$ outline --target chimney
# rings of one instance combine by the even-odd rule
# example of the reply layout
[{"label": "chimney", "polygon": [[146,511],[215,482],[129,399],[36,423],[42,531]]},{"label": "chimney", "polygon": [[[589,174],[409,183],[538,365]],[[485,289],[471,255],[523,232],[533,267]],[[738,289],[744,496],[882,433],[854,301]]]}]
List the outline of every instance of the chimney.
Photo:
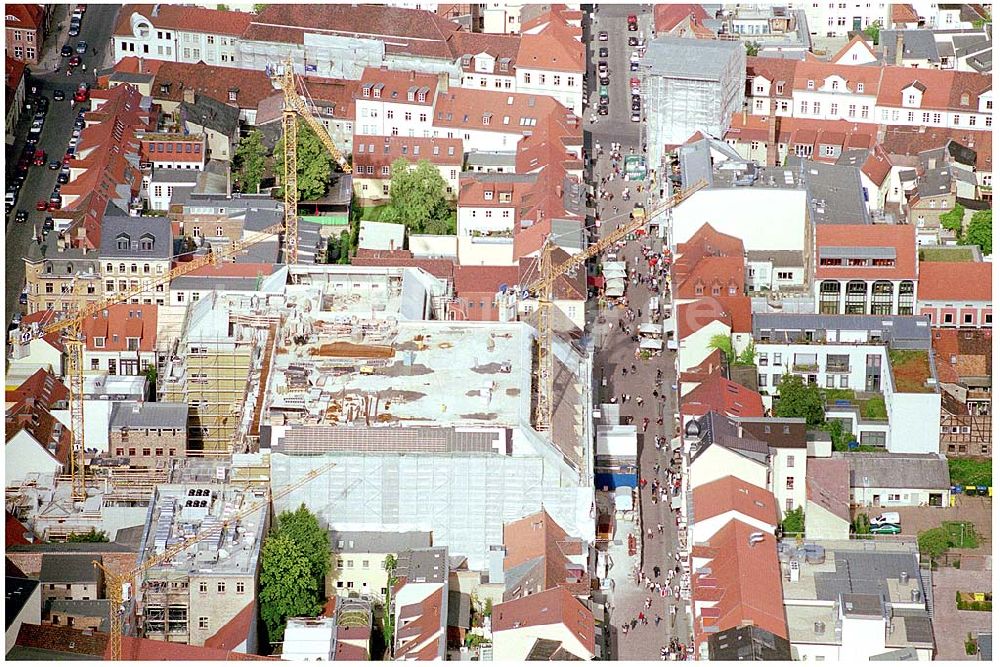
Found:
[{"label": "chimney", "polygon": [[449,80],[447,72],[440,72],[438,75],[438,93],[448,93],[449,89]]},{"label": "chimney", "polygon": [[766,151],[766,162],[768,166],[778,166],[778,130],[777,101],[772,99],[769,119],[768,132]]},{"label": "chimney", "polygon": [[195,91],[191,88],[185,88],[183,91],[183,99],[185,103],[191,104],[195,104]]},{"label": "chimney", "polygon": [[902,31],[897,31],[896,35],[895,54],[895,66],[901,66],[902,64],[903,54],[904,50],[903,45],[904,40]]}]

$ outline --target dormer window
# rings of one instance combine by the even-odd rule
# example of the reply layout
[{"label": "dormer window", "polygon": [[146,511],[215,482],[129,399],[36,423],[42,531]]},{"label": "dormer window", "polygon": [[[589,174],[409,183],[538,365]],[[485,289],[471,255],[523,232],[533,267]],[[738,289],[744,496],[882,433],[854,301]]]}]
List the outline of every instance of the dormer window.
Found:
[{"label": "dormer window", "polygon": [[783,87],[784,87],[782,83],[778,83],[776,86],[776,93],[780,95],[781,94],[783,93]]},{"label": "dormer window", "polygon": [[170,87],[171,83],[162,83],[160,86],[160,92],[163,94],[169,94]]},{"label": "dormer window", "polygon": [[507,72],[509,69],[509,59],[504,58],[500,60],[500,64],[499,69],[502,72]]},{"label": "dormer window", "polygon": [[961,95],[960,102],[962,106],[968,106],[970,102],[970,97],[969,93],[965,92],[964,91]]},{"label": "dormer window", "polygon": [[371,90],[371,86],[366,84],[363,88],[363,97],[370,97]]},{"label": "dormer window", "polygon": [[380,99],[381,95],[381,88],[382,88],[381,84],[380,84],[373,88],[373,97],[376,99]]},{"label": "dormer window", "polygon": [[418,91],[418,102],[423,103],[425,103],[427,98],[427,91],[422,89]]},{"label": "dormer window", "polygon": [[470,66],[471,62],[471,55],[463,55],[462,58],[462,67],[466,67]]},{"label": "dormer window", "polygon": [[859,93],[863,93],[864,91],[864,84],[860,82],[858,83],[857,84],[857,92]]},{"label": "dormer window", "polygon": [[484,126],[488,126],[490,123],[491,118],[492,114],[488,113],[484,113],[482,118],[482,122]]},{"label": "dormer window", "polygon": [[484,199],[488,201],[493,200],[494,193],[492,190],[488,190],[484,192]]},{"label": "dormer window", "polygon": [[152,251],[154,246],[154,238],[150,235],[144,235],[140,240],[139,244],[140,250],[145,251]]},{"label": "dormer window", "polygon": [[697,284],[695,287],[695,294],[696,296],[700,296],[704,295],[704,288],[703,284]]},{"label": "dormer window", "polygon": [[807,89],[810,90],[814,90],[815,86],[815,82],[812,80],[808,80],[807,83]]},{"label": "dormer window", "polygon": [[713,296],[720,296],[721,294],[721,290],[720,286],[716,285],[715,284],[712,288],[712,292]]},{"label": "dormer window", "polygon": [[105,348],[105,337],[94,337],[94,348]]},{"label": "dormer window", "polygon": [[238,89],[233,88],[235,89],[230,89],[228,92],[228,97],[229,101],[233,102],[237,101]]},{"label": "dormer window", "polygon": [[116,239],[116,246],[117,250],[129,250],[130,246],[130,237],[126,234],[120,234]]},{"label": "dormer window", "polygon": [[835,80],[831,80],[831,89],[834,90],[839,90],[839,81]]}]

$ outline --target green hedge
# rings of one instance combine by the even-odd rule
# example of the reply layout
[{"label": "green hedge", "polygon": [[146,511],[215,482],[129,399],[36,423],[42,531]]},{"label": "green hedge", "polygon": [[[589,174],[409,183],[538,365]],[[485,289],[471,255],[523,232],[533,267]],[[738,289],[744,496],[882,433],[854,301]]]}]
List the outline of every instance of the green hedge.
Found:
[{"label": "green hedge", "polygon": [[992,612],[992,598],[991,594],[986,594],[986,601],[973,601],[962,599],[962,591],[956,591],[956,606],[958,610],[983,611]]}]

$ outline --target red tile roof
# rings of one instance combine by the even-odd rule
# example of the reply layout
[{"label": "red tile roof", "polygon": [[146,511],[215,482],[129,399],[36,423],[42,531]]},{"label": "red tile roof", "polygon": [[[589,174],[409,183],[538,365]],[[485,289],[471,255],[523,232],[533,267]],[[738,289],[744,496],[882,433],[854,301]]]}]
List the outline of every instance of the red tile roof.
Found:
[{"label": "red tile roof", "polygon": [[138,73],[151,74],[155,75],[159,69],[166,61],[152,59],[133,56],[125,56],[112,66],[114,71],[120,73]]},{"label": "red tile roof", "polygon": [[26,30],[37,30],[43,27],[44,19],[44,10],[41,4],[5,4],[6,24],[7,28]]},{"label": "red tile roof", "polygon": [[[814,159],[822,159],[821,145],[837,145],[843,148],[872,148],[876,144],[878,128],[876,124],[857,123],[840,120],[829,120],[798,118],[781,116],[778,120],[776,129],[779,143],[788,146],[803,144],[812,146]],[[732,140],[742,143],[757,141],[767,142],[769,138],[769,116],[744,114],[740,112],[733,114],[730,125],[725,135],[727,142]]]},{"label": "red tile roof", "polygon": [[17,89],[21,83],[24,75],[25,67],[24,63],[9,56],[6,56],[5,65],[5,71],[6,105],[7,110],[13,104]]},{"label": "red tile roof", "polygon": [[62,381],[45,369],[39,369],[17,388],[6,392],[6,402],[17,402],[27,397],[31,397],[38,400],[47,408],[51,409],[55,404],[69,399],[69,391]]},{"label": "red tile roof", "polygon": [[710,18],[708,14],[700,4],[661,4],[654,4],[654,22],[656,33],[661,34],[669,33],[688,17],[698,21]]},{"label": "red tile roof", "polygon": [[72,435],[69,429],[63,426],[41,402],[35,401],[33,397],[27,397],[6,410],[6,437],[8,441],[23,429],[27,431],[54,459],[65,467],[69,465],[72,448]]},{"label": "red tile roof", "polygon": [[580,572],[567,556],[580,555],[581,547],[580,540],[570,538],[565,531],[546,511],[542,511],[503,525],[503,543],[506,550],[503,567],[507,571],[539,558],[543,591],[562,586],[575,595],[587,595],[590,590],[590,577],[585,570]]},{"label": "red tile roof", "polygon": [[[530,126],[522,124],[522,119],[533,120],[537,127],[552,115],[565,130],[566,134],[581,134],[579,119],[551,97],[517,93],[454,87],[439,95],[434,110],[434,123],[436,127],[485,131],[495,131],[521,135]],[[483,125],[483,115],[490,115],[490,125]]]},{"label": "red tile roof", "polygon": [[8,547],[15,545],[23,545],[32,544],[29,540],[25,538],[25,534],[30,532],[30,529],[19,521],[13,514],[5,510],[5,532],[6,536],[5,543]]},{"label": "red tile roof", "polygon": [[456,296],[468,298],[472,294],[492,295],[497,293],[500,285],[505,284],[511,287],[518,283],[518,268],[514,266],[496,266],[456,265],[454,271],[454,284]]},{"label": "red tile roof", "polygon": [[450,280],[454,274],[455,265],[452,260],[442,259],[428,259],[408,258],[396,256],[385,256],[385,251],[373,251],[363,252],[361,248],[353,258],[351,264],[357,266],[388,267],[411,267],[423,269],[435,277]]},{"label": "red tile roof", "polygon": [[891,4],[891,24],[903,23],[906,24],[919,22],[919,15],[911,4]]},{"label": "red tile roof", "polygon": [[191,32],[198,32],[222,35],[243,36],[253,17],[250,13],[224,10],[210,9],[194,6],[164,4],[133,4],[123,6],[119,13],[119,19],[114,31],[114,35],[132,36],[131,22],[133,14],[137,13],[144,17],[156,28],[166,28]]},{"label": "red tile roof", "polygon": [[693,491],[694,517],[696,523],[733,511],[760,522],[776,526],[779,519],[778,509],[773,494],[769,491],[730,475],[696,487]]},{"label": "red tile roof", "polygon": [[447,602],[444,598],[444,587],[439,587],[420,602],[402,607],[399,611],[400,622],[405,618],[413,619],[396,628],[396,638],[400,645],[395,652],[395,660],[433,660],[439,657],[439,645],[445,638],[446,628],[442,626],[441,615],[442,608]]},{"label": "red tile roof", "polygon": [[[127,636],[122,636],[121,641],[121,660],[128,661],[228,661],[251,660],[278,660],[279,658],[260,656],[243,653],[239,653],[219,648],[200,647],[173,642],[158,641]],[[110,641],[104,653],[104,660],[110,660]]]},{"label": "red tile roof", "polygon": [[760,394],[732,381],[722,377],[721,372],[717,370],[682,398],[681,413],[688,417],[701,416],[712,411],[732,417],[764,417],[764,408]]},{"label": "red tile roof", "polygon": [[[185,91],[192,90],[227,105],[236,106],[242,109],[256,109],[260,101],[273,94],[276,90],[265,72],[257,70],[208,65],[203,62],[193,63],[163,62],[154,76],[151,91],[152,97],[159,101],[183,102]],[[236,101],[230,101],[230,92],[236,92]]]},{"label": "red tile roof", "polygon": [[585,71],[585,57],[583,44],[576,39],[571,28],[559,21],[552,21],[538,34],[522,34],[520,47],[517,53],[516,66],[520,69],[538,69],[581,74]]},{"label": "red tile roof", "polygon": [[932,344],[935,354],[937,374],[941,382],[958,384],[963,377],[988,375],[992,366],[992,333],[991,329],[963,330],[938,328],[933,330]]},{"label": "red tile roof", "polygon": [[748,296],[722,297],[703,297],[692,302],[680,304],[677,309],[678,337],[682,340],[697,331],[714,321],[721,321],[730,327],[731,331],[745,333],[752,330],[751,321],[751,303]]},{"label": "red tile roof", "polygon": [[86,631],[66,626],[38,625],[23,622],[17,636],[16,645],[21,647],[76,654],[82,656],[83,660],[99,658],[105,654],[105,647],[110,645],[108,635],[104,633]]},{"label": "red tile roof", "polygon": [[868,157],[862,166],[861,171],[877,186],[881,186],[891,171],[893,164],[882,145],[877,145]]},{"label": "red tile roof", "polygon": [[722,233],[714,229],[709,223],[704,223],[686,242],[678,244],[677,253],[673,267],[676,276],[683,277],[689,271],[704,257],[743,257],[745,252],[742,240],[737,237]]},{"label": "red tile roof", "polygon": [[846,521],[850,522],[850,487],[849,483],[850,469],[850,462],[844,458],[809,458],[807,465],[807,473],[806,482],[807,500],[816,503],[831,513]]},{"label": "red tile roof", "polygon": [[341,118],[353,121],[355,117],[355,104],[354,99],[360,88],[360,81],[308,76],[301,79],[310,98],[319,113],[329,115],[335,118]]},{"label": "red tile roof", "polygon": [[[992,89],[992,79],[990,75],[971,72],[960,72],[952,70],[926,69],[918,69],[903,67],[885,67],[876,104],[883,106],[902,106],[904,90],[916,83],[923,88],[919,108],[934,110],[943,109],[968,113],[977,111],[979,107],[978,97],[983,93]],[[962,95],[968,95],[968,104],[962,104]]]},{"label": "red tile roof", "polygon": [[793,84],[796,90],[804,91],[809,90],[808,84],[811,80],[816,90],[822,88],[829,77],[837,77],[846,81],[845,88],[849,91],[857,91],[858,84],[863,84],[864,95],[874,95],[878,93],[883,70],[896,69],[904,69],[912,73],[914,70],[910,68],[893,68],[863,65],[845,65],[823,62],[801,61],[795,61],[795,75]]},{"label": "red tile roof", "polygon": [[925,151],[943,148],[951,138],[963,146],[976,151],[976,170],[984,172],[992,172],[992,132],[985,130],[964,130],[929,127],[899,126],[887,126],[881,143],[888,153],[893,154],[914,156]]},{"label": "red tile roof", "polygon": [[[575,272],[562,274],[558,277],[553,285],[553,297],[558,300],[586,300],[587,296],[586,275],[586,268],[580,267]],[[535,258],[521,257],[519,261],[519,284],[528,286],[540,278],[539,260]],[[562,249],[557,247],[552,250],[552,260],[554,267],[570,259],[569,253]]]},{"label": "red tile roof", "polygon": [[395,160],[402,158],[413,164],[425,159],[438,166],[453,166],[460,172],[464,161],[463,144],[461,139],[453,138],[426,138],[395,136],[390,137],[355,134],[353,146],[353,167],[373,165],[375,174],[371,176],[358,174],[355,178],[389,178],[382,175],[381,169],[384,165],[390,167]]},{"label": "red tile roof", "polygon": [[719,372],[723,365],[722,352],[718,349],[713,349],[711,353],[701,362],[698,365],[680,373],[678,377],[680,383],[701,383],[709,377]]},{"label": "red tile roof", "polygon": [[745,279],[744,257],[706,256],[697,261],[685,275],[675,274],[673,289],[675,298],[688,299],[704,296],[735,296],[744,294]]},{"label": "red tile roof", "polygon": [[[494,67],[489,73],[500,75],[515,76],[514,63],[521,44],[521,35],[474,33],[460,30],[452,33],[448,38],[448,44],[453,56],[456,60],[466,56],[472,56],[468,65],[462,67],[463,71],[470,74],[477,73],[474,56],[484,53],[488,54],[494,58]],[[509,59],[507,71],[500,70],[500,60],[504,58]]]},{"label": "red tile roof", "polygon": [[[128,351],[128,338],[139,338],[139,352],[150,352],[155,349],[157,328],[158,305],[120,303],[112,305],[106,309],[107,315],[98,312],[83,321],[83,331],[88,351],[95,352],[113,352]],[[104,348],[98,348],[95,344],[94,337],[105,337]]]},{"label": "red tile roof", "polygon": [[862,44],[869,52],[873,58],[877,59],[878,57],[871,44],[868,42],[864,33],[858,33],[834,55],[830,59],[831,62],[836,63],[852,49],[857,44]]},{"label": "red tile roof", "polygon": [[595,627],[594,614],[579,600],[564,588],[554,588],[543,592],[504,602],[493,607],[492,628],[494,633],[529,627],[536,628],[535,632],[543,626],[561,624],[591,653],[595,653]]},{"label": "red tile roof", "polygon": [[[23,330],[28,330],[33,323],[37,322],[42,328],[58,320],[57,316],[57,311],[51,310],[40,310],[33,313],[26,315],[22,318],[21,326]],[[61,336],[59,332],[45,334],[41,337],[53,347],[58,350],[63,351],[63,346],[61,340]]]},{"label": "red tile roof", "polygon": [[707,566],[711,568],[711,574],[695,574],[692,583],[692,598],[696,601],[711,601],[717,604],[703,609],[694,629],[696,647],[704,642],[712,632],[726,630],[750,623],[785,639],[789,636],[783,601],[781,572],[774,535],[765,533],[761,535],[753,528],[738,521],[731,521],[711,539],[709,547],[703,550],[711,559]]},{"label": "red tile roof", "polygon": [[[815,262],[817,279],[839,279],[843,280],[856,279],[908,279],[912,280],[917,278],[917,262],[916,231],[913,225],[841,225],[825,224],[816,226],[816,258]],[[857,248],[889,247],[895,249],[895,266],[820,266],[819,257],[823,247]]]},{"label": "red tile roof", "polygon": [[[366,67],[361,77],[359,85],[355,92],[355,100],[364,99],[401,104],[407,104],[428,107],[433,107],[435,102],[435,93],[438,82],[438,77],[432,75],[410,71],[389,70],[383,66],[382,68]],[[422,103],[416,95],[411,101],[408,97],[408,91],[412,88],[425,88],[429,89]],[[374,98],[374,91],[369,98],[364,96],[365,86],[373,87],[382,84],[379,98]]]},{"label": "red tile roof", "polygon": [[213,635],[205,640],[204,647],[212,649],[219,649],[230,651],[245,642],[254,631],[257,620],[255,601],[251,601],[238,613],[234,616]]},{"label": "red tile roof", "polygon": [[919,281],[917,291],[917,301],[933,301],[992,302],[992,264],[985,262],[919,262]]}]

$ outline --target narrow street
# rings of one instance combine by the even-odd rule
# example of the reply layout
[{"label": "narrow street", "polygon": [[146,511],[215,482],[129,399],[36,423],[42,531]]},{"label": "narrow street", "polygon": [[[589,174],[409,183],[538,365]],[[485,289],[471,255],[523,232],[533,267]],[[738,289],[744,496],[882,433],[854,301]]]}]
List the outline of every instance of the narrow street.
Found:
[{"label": "narrow street", "polygon": [[[639,432],[638,451],[639,477],[648,483],[640,493],[641,559],[633,559],[649,582],[664,584],[681,580],[674,575],[677,532],[669,500],[654,502],[652,481],[665,485],[669,458],[669,442],[674,433],[674,354],[668,350],[647,360],[636,359],[638,344],[631,339],[639,324],[650,321],[648,306],[654,292],[641,282],[634,286],[630,280],[626,295],[636,317],[628,322],[626,308],[604,308],[593,328],[597,345],[595,368],[597,385],[604,385],[601,400],[621,402],[624,394],[631,398],[622,405],[622,417],[631,417]],[[646,203],[647,191],[638,192],[641,181],[626,181],[621,159],[617,162],[622,175],[615,177],[610,156],[612,143],[621,144],[620,155],[642,154],[642,123],[631,121],[631,95],[629,80],[629,57],[634,48],[627,45],[627,38],[638,34],[627,30],[627,15],[637,14],[642,37],[649,40],[653,18],[647,5],[599,5],[591,25],[588,52],[588,95],[591,102],[584,115],[596,162],[593,176],[594,190],[601,188],[602,177],[608,179],[603,188],[614,195],[613,201],[599,200],[596,205],[597,218],[603,222],[598,231],[602,238],[627,220],[633,203]],[[689,644],[690,631],[683,605],[669,592],[663,596],[633,575],[626,580],[616,580],[612,597],[610,660],[660,660],[662,648],[674,637],[680,643]],[[643,238],[629,242],[617,254],[617,259],[646,274],[642,245],[652,245],[651,252],[660,252],[660,240]],[[610,73],[608,116],[596,116],[599,80],[596,68],[599,60],[607,60]],[[656,435],[663,436],[665,444],[659,451],[655,445]],[[608,31],[608,41],[598,41],[600,31]],[[627,187],[631,199],[623,203],[621,195]],[[608,49],[608,57],[598,57],[601,47]],[[673,623],[670,608],[678,608]],[[645,619],[633,627],[641,612]],[[622,332],[620,321],[632,332]],[[650,422],[643,433],[644,418]],[[657,383],[657,370],[663,375]],[[604,153],[598,157],[597,145]],[[661,280],[659,296],[663,299]]]}]

